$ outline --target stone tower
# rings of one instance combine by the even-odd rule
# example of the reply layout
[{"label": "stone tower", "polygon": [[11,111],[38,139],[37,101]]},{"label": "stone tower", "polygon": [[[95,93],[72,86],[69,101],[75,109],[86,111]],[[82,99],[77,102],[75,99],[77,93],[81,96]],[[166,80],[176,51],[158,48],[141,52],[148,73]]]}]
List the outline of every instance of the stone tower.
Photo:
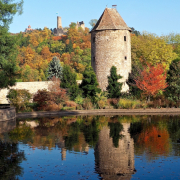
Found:
[{"label": "stone tower", "polygon": [[107,76],[109,76],[111,67],[114,66],[117,68],[117,74],[119,74],[124,77],[119,81],[124,83],[123,84],[122,91],[128,91],[129,87],[126,83],[126,79],[128,78],[129,72],[131,72],[131,43],[130,34],[131,30],[126,24],[120,15],[115,8],[106,8],[103,13],[94,27],[91,31],[91,63],[94,70],[95,71],[100,88],[105,91],[108,84],[108,81]]},{"label": "stone tower", "polygon": [[57,16],[57,29],[60,28],[62,28],[61,17],[59,16]]}]

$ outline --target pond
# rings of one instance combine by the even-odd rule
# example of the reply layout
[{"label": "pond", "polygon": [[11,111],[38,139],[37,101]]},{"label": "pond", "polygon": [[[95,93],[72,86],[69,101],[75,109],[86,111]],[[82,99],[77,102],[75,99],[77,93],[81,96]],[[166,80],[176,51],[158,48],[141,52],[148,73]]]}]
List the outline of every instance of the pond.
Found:
[{"label": "pond", "polygon": [[27,180],[38,179],[69,179],[82,179],[80,180],[91,179],[118,180],[141,179],[180,179],[180,116],[73,116],[69,117],[57,117],[30,119],[19,119],[7,122],[1,122],[0,127],[0,179],[5,180],[23,179]]}]

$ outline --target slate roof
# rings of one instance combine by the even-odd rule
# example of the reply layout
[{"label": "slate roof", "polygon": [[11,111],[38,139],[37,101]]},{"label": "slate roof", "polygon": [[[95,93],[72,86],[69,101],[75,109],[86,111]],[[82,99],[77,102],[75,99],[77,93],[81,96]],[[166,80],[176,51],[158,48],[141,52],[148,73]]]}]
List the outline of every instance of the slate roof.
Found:
[{"label": "slate roof", "polygon": [[118,12],[115,8],[106,8],[101,16],[94,27],[91,31],[92,33],[92,31],[105,30],[127,30],[131,31],[131,30],[124,21]]}]

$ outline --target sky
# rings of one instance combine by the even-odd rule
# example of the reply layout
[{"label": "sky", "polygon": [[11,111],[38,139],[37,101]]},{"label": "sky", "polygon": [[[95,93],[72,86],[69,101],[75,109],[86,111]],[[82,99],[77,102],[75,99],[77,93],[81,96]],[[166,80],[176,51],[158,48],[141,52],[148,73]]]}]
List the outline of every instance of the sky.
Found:
[{"label": "sky", "polygon": [[[12,23],[9,30],[12,33],[16,33],[23,32],[30,24],[32,29],[48,27],[49,28],[53,28],[57,27],[57,15],[61,17],[62,21],[62,26],[67,27],[71,22],[84,21],[86,27],[90,28],[89,20],[93,19],[99,19],[101,15],[106,7],[112,8],[112,5],[117,5],[117,10],[124,20],[129,27],[133,27],[137,30],[141,32],[146,31],[150,33],[154,33],[158,35],[166,35],[173,32],[176,33],[180,33],[180,25],[179,21],[180,15],[180,0],[116,0],[50,0],[24,0],[23,10],[23,14],[19,16],[15,15]],[[17,2],[19,0],[14,0]]]}]

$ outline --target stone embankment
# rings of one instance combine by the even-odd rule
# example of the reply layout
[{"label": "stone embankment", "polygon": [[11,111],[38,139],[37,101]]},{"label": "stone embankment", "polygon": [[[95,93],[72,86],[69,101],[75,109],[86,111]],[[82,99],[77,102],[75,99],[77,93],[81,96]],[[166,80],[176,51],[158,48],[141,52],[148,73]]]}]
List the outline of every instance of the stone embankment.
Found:
[{"label": "stone embankment", "polygon": [[16,118],[16,112],[14,107],[6,107],[2,109],[0,109],[0,122],[3,121],[7,121],[12,120]]},{"label": "stone embankment", "polygon": [[17,113],[17,118],[29,118],[38,117],[59,116],[63,116],[82,115],[180,115],[180,108],[162,108],[160,109],[109,109],[111,110],[106,109],[88,110],[77,110],[59,111],[41,111],[33,112],[21,113]]}]

